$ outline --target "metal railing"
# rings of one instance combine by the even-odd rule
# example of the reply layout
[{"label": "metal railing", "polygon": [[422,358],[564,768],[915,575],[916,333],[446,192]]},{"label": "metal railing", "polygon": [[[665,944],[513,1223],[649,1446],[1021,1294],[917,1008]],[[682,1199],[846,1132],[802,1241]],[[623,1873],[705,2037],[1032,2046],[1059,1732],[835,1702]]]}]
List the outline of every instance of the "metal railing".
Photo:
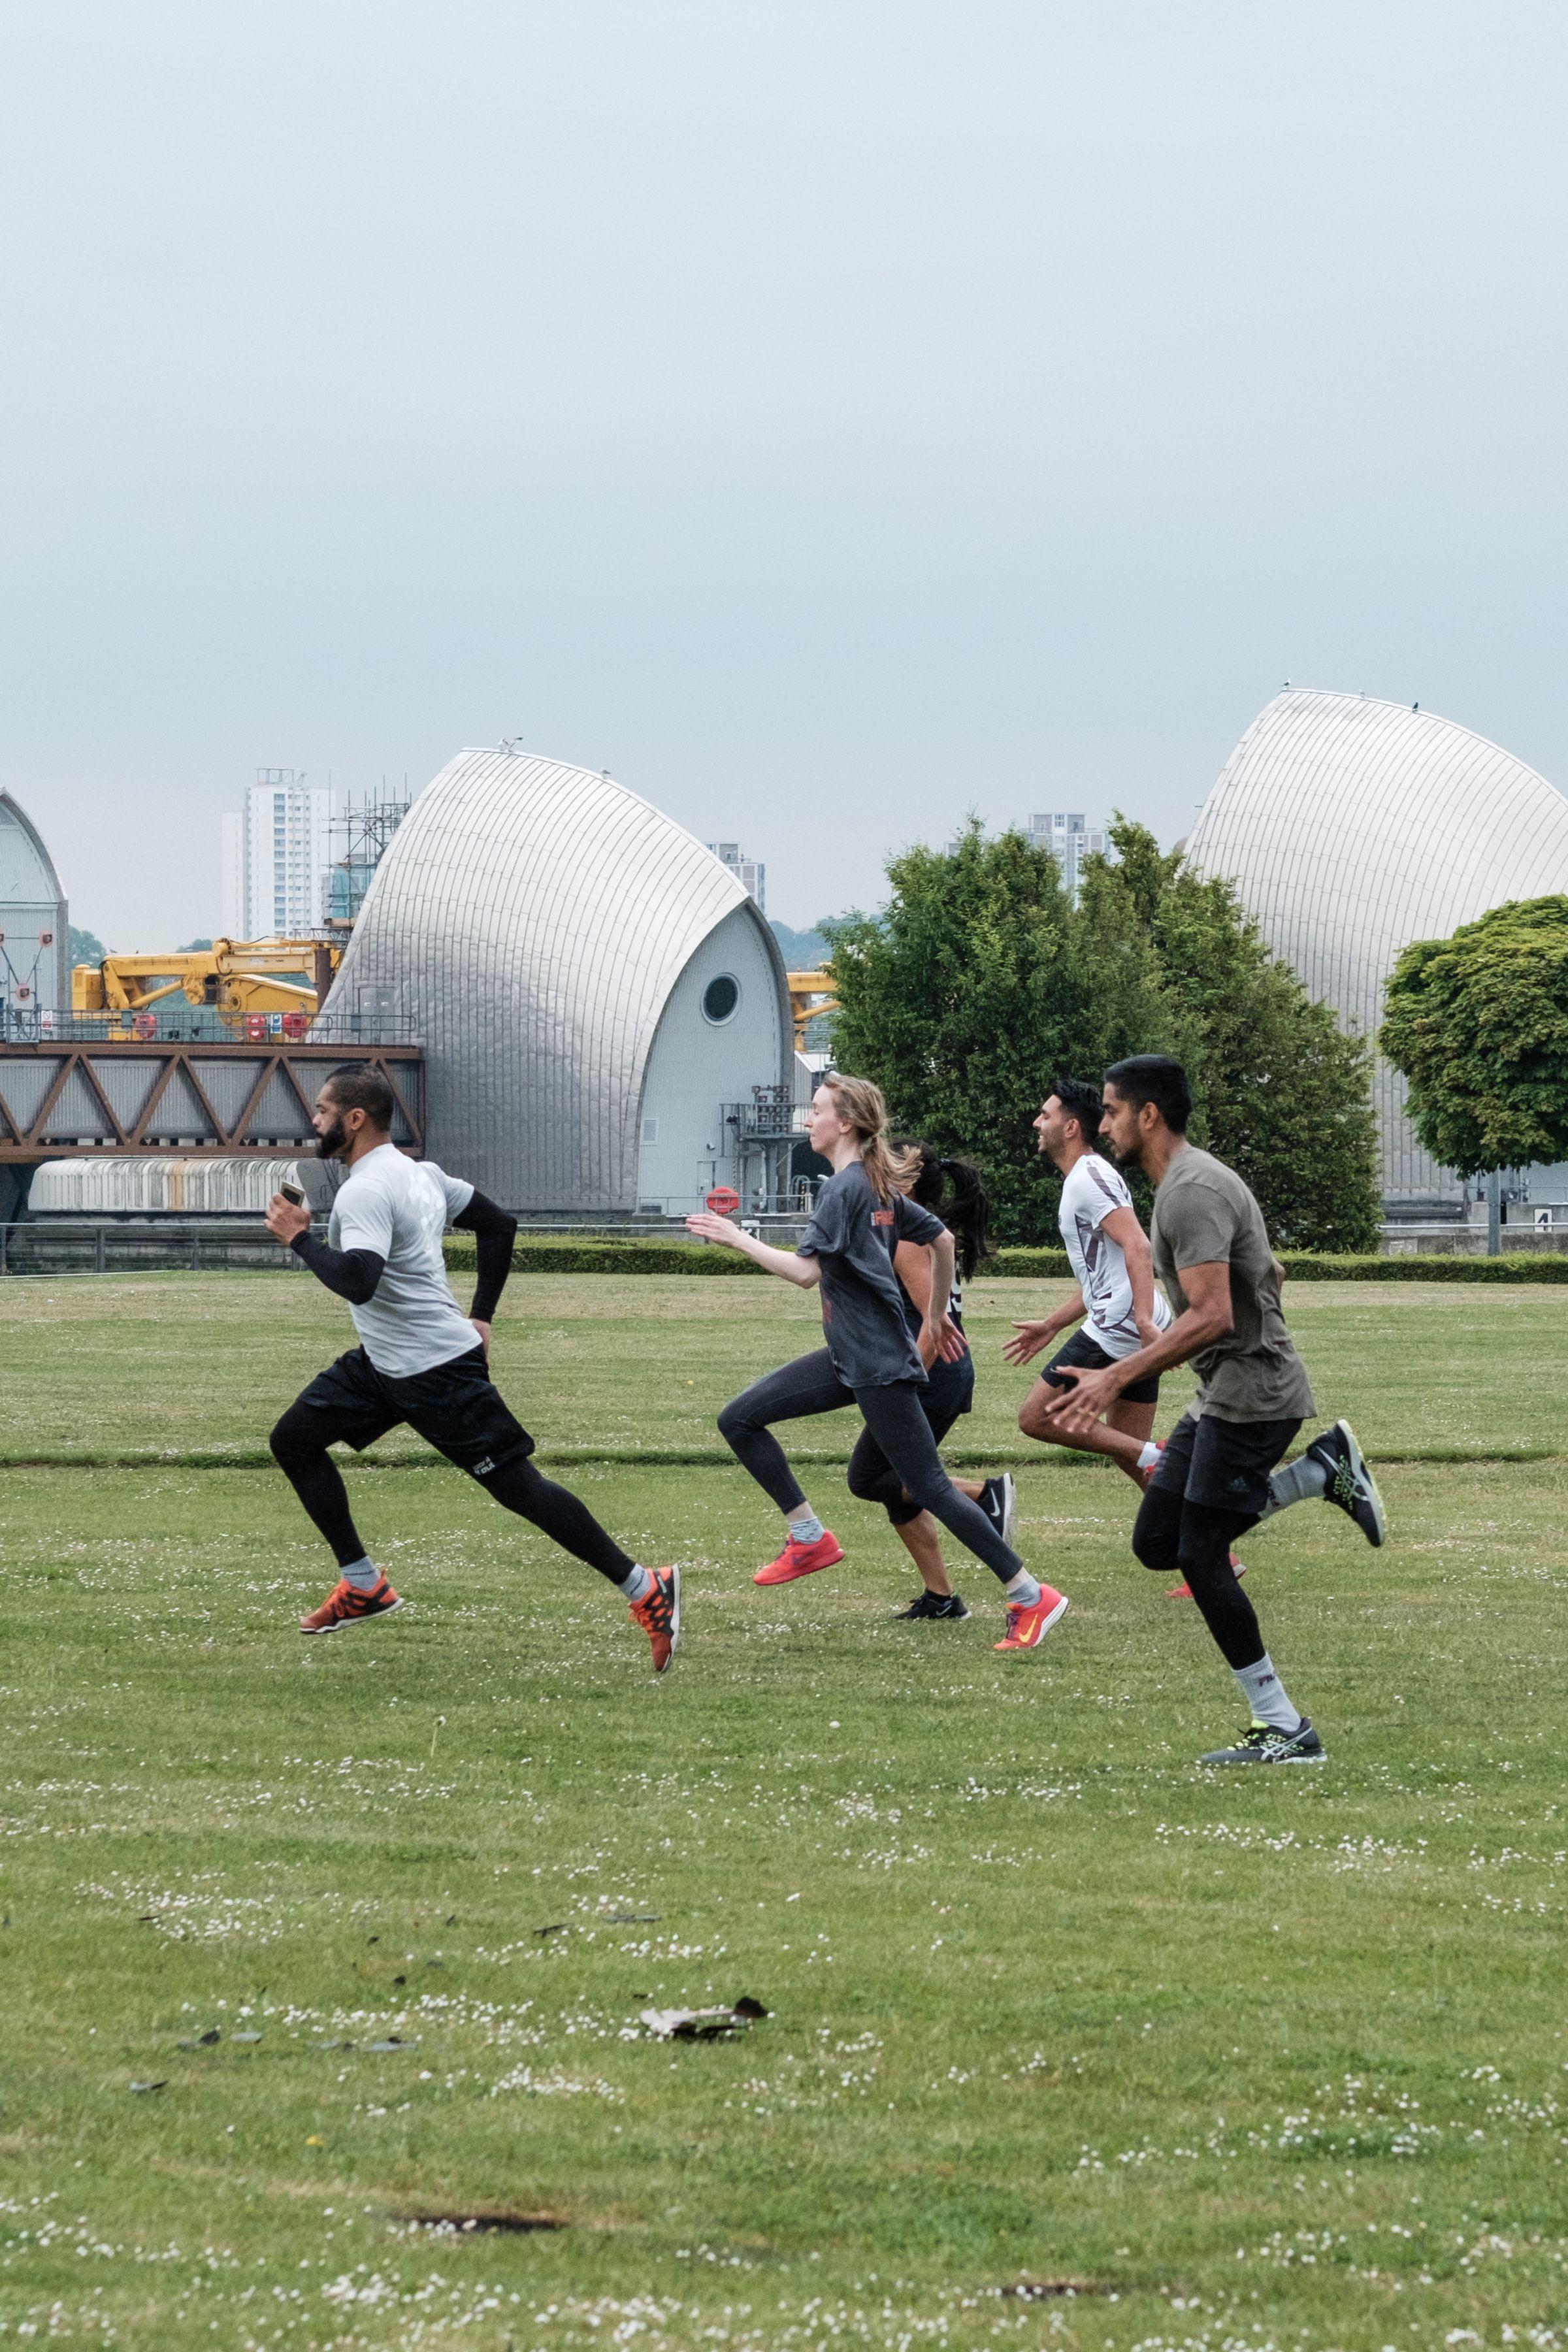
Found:
[{"label": "metal railing", "polygon": [[161,1006],[147,1012],[56,1013],[0,1003],[0,1045],[37,1047],[46,1051],[53,1045],[168,1043],[205,1045],[418,1045],[424,1041],[419,1022],[372,1012],[235,1013],[182,1003],[177,1009]]},{"label": "metal railing", "polygon": [[245,1269],[304,1272],[303,1262],[296,1254],[279,1245],[258,1218],[219,1220],[211,1218],[195,1226],[170,1217],[153,1223],[123,1223],[48,1217],[0,1224],[0,1276],[87,1275],[142,1271],[200,1272]]}]

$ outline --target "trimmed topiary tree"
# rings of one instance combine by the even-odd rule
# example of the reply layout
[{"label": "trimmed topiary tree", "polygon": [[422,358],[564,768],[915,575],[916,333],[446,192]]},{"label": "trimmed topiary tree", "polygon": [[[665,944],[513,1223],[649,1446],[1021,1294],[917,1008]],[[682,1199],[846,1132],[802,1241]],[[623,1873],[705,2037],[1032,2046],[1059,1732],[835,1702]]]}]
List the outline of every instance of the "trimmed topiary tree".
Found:
[{"label": "trimmed topiary tree", "polygon": [[1466,1177],[1568,1159],[1568,897],[1557,895],[1502,905],[1444,940],[1414,942],[1403,951],[1388,984],[1378,1045],[1409,1083],[1409,1114],[1424,1146],[1445,1166]]}]

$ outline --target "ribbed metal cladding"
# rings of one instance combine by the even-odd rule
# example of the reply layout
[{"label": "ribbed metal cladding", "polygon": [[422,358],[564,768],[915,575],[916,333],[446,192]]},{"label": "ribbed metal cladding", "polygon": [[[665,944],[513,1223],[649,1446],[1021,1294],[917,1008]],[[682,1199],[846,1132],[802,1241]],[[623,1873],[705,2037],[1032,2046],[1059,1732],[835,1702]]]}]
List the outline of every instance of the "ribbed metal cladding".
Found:
[{"label": "ribbed metal cladding", "polygon": [[619,1212],[636,1208],[640,1088],[658,1019],[685,963],[719,921],[751,900],[718,860],[667,816],[608,777],[555,761],[499,751],[468,750],[456,757],[415,802],[375,874],[329,1002],[337,1013],[417,1020],[426,1050],[428,1155],[512,1209]]},{"label": "ribbed metal cladding", "polygon": [[[1332,1004],[1348,1028],[1372,1034],[1381,1020],[1384,985],[1401,950],[1414,940],[1441,937],[1505,901],[1568,890],[1568,799],[1519,760],[1452,721],[1403,706],[1341,693],[1289,690],[1268,705],[1247,731],[1206,799],[1186,845],[1189,861],[1201,871],[1231,878],[1270,947],[1292,965],[1311,994]],[[1383,1138],[1385,1196],[1411,1200],[1455,1196],[1458,1181],[1422,1150],[1406,1114],[1405,1080],[1379,1060],[1373,1093]]]}]

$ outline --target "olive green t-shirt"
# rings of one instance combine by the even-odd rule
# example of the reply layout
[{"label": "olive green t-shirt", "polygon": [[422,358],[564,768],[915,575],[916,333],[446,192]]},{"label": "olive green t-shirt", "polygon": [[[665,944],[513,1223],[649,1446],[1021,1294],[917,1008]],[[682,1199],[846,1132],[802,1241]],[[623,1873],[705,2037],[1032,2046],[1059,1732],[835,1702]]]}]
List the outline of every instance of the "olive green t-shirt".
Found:
[{"label": "olive green t-shirt", "polygon": [[1263,1422],[1310,1418],[1317,1412],[1307,1375],[1294,1348],[1282,1315],[1273,1255],[1259,1205],[1239,1176],[1211,1155],[1190,1145],[1177,1153],[1155,1193],[1151,1235],[1153,1267],[1178,1316],[1189,1306],[1179,1281],[1183,1268],[1211,1263],[1228,1264],[1234,1328],[1227,1336],[1193,1360],[1200,1385],[1194,1411],[1229,1422]]}]

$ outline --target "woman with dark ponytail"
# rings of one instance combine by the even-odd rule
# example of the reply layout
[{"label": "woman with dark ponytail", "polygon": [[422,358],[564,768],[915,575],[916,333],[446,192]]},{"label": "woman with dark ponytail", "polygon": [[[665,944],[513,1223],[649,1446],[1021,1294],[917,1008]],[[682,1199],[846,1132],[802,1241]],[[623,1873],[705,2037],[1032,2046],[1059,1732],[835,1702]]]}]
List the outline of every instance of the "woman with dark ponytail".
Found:
[{"label": "woman with dark ponytail", "polygon": [[[994,1251],[989,1232],[990,1203],[980,1171],[968,1160],[941,1157],[924,1141],[896,1138],[893,1147],[908,1172],[898,1180],[900,1191],[941,1219],[955,1241],[955,1274],[949,1303],[950,1316],[962,1331],[962,1286]],[[970,1613],[950,1585],[933,1516],[915,1505],[868,1428],[863,1431],[851,1457],[847,1483],[857,1498],[881,1503],[921,1577],[923,1591],[900,1616],[909,1620],[962,1621]],[[912,1339],[927,1368],[927,1382],[920,1402],[938,1444],[959,1418],[972,1409],[974,1375],[972,1353],[952,1362],[931,1353],[922,1340],[931,1285],[928,1250],[900,1241],[893,1261]],[[1016,1508],[1014,1480],[1005,1475],[980,1482],[954,1478],[958,1490],[978,1503],[1005,1541],[1011,1541]]]}]

